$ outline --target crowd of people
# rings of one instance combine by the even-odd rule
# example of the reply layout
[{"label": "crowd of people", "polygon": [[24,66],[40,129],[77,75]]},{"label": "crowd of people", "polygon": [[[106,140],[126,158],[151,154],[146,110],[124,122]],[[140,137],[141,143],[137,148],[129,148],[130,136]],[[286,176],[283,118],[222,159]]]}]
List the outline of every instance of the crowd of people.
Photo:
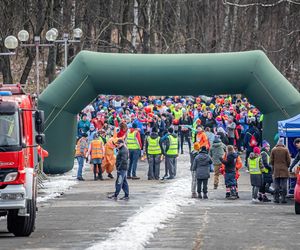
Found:
[{"label": "crowd of people", "polygon": [[[226,198],[234,199],[239,198],[237,181],[239,177],[239,171],[244,165],[250,174],[252,189],[253,202],[270,201],[266,194],[273,181],[274,174],[275,190],[274,202],[279,202],[279,189],[283,198],[286,191],[284,187],[290,159],[286,156],[288,166],[283,175],[283,170],[276,171],[277,155],[282,146],[288,153],[281,140],[270,154],[270,144],[262,138],[262,128],[263,114],[246,99],[238,95],[233,96],[225,95],[209,97],[203,96],[194,97],[190,96],[179,97],[131,96],[127,97],[100,95],[78,115],[78,136],[75,155],[78,161],[78,167],[77,180],[84,180],[82,176],[82,170],[85,160],[89,160],[93,168],[95,180],[103,180],[103,175],[106,171],[109,178],[114,178],[113,171],[117,169],[116,191],[112,197],[116,199],[122,187],[125,193],[124,200],[129,198],[129,190],[127,179],[137,180],[141,178],[137,176],[138,160],[148,160],[148,180],[175,179],[177,170],[177,158],[179,153],[184,154],[184,141],[188,145],[191,161],[192,185],[192,198],[208,198],[208,190],[207,185],[210,172],[214,172],[214,189],[218,188],[220,175],[224,174],[226,189]],[[164,174],[160,176],[160,165],[163,159],[165,163]],[[243,165],[240,155],[245,152],[245,161]],[[285,197],[280,200],[285,203]]]}]

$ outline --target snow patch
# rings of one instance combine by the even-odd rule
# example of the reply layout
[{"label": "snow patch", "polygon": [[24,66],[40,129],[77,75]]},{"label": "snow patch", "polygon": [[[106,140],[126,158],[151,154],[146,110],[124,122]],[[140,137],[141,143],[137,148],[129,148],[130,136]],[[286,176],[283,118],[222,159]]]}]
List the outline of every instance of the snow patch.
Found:
[{"label": "snow patch", "polygon": [[105,250],[119,250],[128,249],[135,250],[144,249],[145,246],[158,230],[164,228],[167,221],[175,217],[180,210],[180,206],[185,206],[194,203],[194,200],[190,199],[190,178],[183,178],[177,180],[168,186],[164,192],[152,203],[141,208],[131,217],[113,232],[111,232],[106,240],[95,244],[87,250],[96,250],[100,249]]},{"label": "snow patch", "polygon": [[78,183],[76,179],[77,164],[75,161],[74,165],[73,170],[72,170],[65,174],[61,175],[48,176],[49,180],[44,181],[43,184],[44,187],[38,191],[38,195],[37,200],[38,203],[47,201],[48,200],[56,198],[60,196],[74,185]]}]

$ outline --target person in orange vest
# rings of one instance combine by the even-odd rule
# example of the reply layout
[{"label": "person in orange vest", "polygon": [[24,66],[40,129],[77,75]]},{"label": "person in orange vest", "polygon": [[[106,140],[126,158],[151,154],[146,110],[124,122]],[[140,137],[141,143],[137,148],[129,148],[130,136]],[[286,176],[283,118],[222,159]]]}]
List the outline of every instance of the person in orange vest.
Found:
[{"label": "person in orange vest", "polygon": [[[88,157],[90,154],[91,160],[91,161],[94,167],[93,170],[94,174],[94,178],[95,182],[97,179],[103,180],[102,173],[101,164],[104,157],[104,147],[103,142],[99,139],[97,134],[95,134],[93,139],[90,144],[87,155]],[[98,174],[98,179],[97,176],[97,172]]]},{"label": "person in orange vest", "polygon": [[197,141],[200,145],[200,147],[201,149],[204,145],[208,151],[210,147],[209,146],[209,141],[206,134],[205,133],[202,126],[200,125],[198,125],[197,128],[197,133],[195,137],[196,143]]},{"label": "person in orange vest", "polygon": [[83,133],[81,138],[77,141],[76,148],[75,156],[78,162],[77,180],[84,181],[83,177],[82,176],[82,171],[84,164],[84,159],[86,158],[86,154],[88,149],[88,143],[87,136],[89,136],[85,133]]}]

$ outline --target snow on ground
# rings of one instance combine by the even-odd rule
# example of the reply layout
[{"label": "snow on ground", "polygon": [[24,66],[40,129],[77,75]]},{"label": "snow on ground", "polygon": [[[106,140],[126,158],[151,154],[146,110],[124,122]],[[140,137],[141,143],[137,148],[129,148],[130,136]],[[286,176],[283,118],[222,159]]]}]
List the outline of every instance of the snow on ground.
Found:
[{"label": "snow on ground", "polygon": [[[78,183],[76,179],[76,174],[77,168],[78,166],[76,161],[72,170],[64,174],[60,175],[54,175],[48,176],[48,180],[43,181],[43,188],[39,189],[38,194],[37,201],[38,203],[47,201],[47,200],[56,198],[60,196],[74,185]],[[83,169],[87,169],[86,167]]]},{"label": "snow on ground", "polygon": [[[138,211],[119,227],[114,231],[109,234],[108,238],[104,241],[97,243],[87,250],[96,250],[100,249],[105,250],[119,250],[128,249],[135,250],[144,249],[144,247],[153,236],[153,234],[160,229],[165,227],[165,223],[176,216],[176,214],[180,212],[180,207],[188,205],[194,202],[194,200],[190,198],[190,188],[191,178],[187,177],[182,177],[171,183],[162,192],[154,202],[139,209]],[[185,176],[188,176],[188,171],[185,171]]]}]

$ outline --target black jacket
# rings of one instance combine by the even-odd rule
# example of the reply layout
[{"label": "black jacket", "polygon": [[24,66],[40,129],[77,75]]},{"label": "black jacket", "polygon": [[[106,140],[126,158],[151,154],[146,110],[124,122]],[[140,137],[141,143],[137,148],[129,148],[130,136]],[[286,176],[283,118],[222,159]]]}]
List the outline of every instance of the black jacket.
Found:
[{"label": "black jacket", "polygon": [[225,160],[221,158],[220,157],[220,161],[224,164],[225,168],[225,173],[234,173],[236,170],[236,165],[235,167],[236,161],[236,159],[238,155],[235,153],[231,153],[227,155],[227,159]]},{"label": "black jacket", "polygon": [[129,153],[128,149],[124,146],[123,146],[119,149],[116,159],[116,166],[117,170],[128,170],[128,161]]},{"label": "black jacket", "polygon": [[298,150],[298,152],[293,161],[289,169],[291,172],[292,170],[296,164],[300,161],[300,150]]}]

